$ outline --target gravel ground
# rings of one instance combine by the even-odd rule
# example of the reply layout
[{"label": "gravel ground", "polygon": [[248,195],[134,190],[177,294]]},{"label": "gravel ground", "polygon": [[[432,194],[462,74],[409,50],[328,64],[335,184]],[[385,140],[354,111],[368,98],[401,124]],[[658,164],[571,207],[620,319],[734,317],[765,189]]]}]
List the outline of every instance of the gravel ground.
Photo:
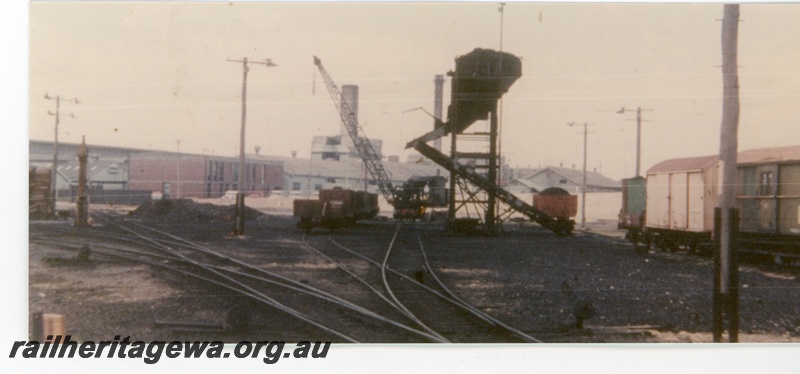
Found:
[{"label": "gravel ground", "polygon": [[[533,224],[507,224],[506,233],[496,236],[469,236],[444,233],[439,224],[408,224],[404,229],[419,232],[433,267],[442,280],[466,300],[507,323],[547,342],[711,342],[711,260],[683,254],[653,253],[646,255],[636,254],[609,224],[602,222],[569,238],[559,238]],[[301,339],[310,332],[279,315],[264,313],[262,327],[259,331],[215,333],[177,331],[156,326],[155,321],[201,321],[224,324],[230,310],[235,309],[241,301],[196,281],[149,267],[94,257],[88,264],[73,261],[75,253],[33,242],[30,247],[30,310],[66,314],[69,332],[80,339],[107,340],[121,333],[145,340],[216,338],[232,341],[247,339]],[[262,266],[283,269],[298,279],[323,276],[330,270],[301,249],[300,235],[291,217],[270,216],[249,225],[248,237],[240,239],[229,238],[230,222],[163,224],[185,236]],[[740,342],[800,342],[800,273],[797,269],[744,265],[740,277]],[[387,242],[395,226],[390,222],[370,222],[332,235],[341,244],[354,247]],[[582,330],[575,328],[576,309],[589,316]],[[48,231],[48,224],[31,223],[30,232]],[[323,230],[315,236],[328,235]]]}]

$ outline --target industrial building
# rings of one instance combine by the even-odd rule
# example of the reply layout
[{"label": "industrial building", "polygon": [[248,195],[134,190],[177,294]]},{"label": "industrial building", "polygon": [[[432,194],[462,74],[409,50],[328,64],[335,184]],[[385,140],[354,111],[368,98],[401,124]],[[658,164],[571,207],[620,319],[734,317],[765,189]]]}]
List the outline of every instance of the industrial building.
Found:
[{"label": "industrial building", "polygon": [[[540,192],[547,188],[554,187],[559,187],[573,194],[579,193],[583,184],[583,170],[549,166],[543,168],[528,170],[523,174],[513,179],[510,183],[509,190],[516,193],[535,193]],[[621,192],[621,183],[594,171],[586,171],[586,192]]]},{"label": "industrial building", "polygon": [[[334,136],[314,136],[312,142],[311,158],[315,160],[342,160],[346,158],[353,158],[360,159],[357,149],[353,145],[347,134]],[[380,156],[382,147],[382,141],[378,139],[367,139],[375,150]]]},{"label": "industrial building", "polygon": [[[183,154],[168,152],[148,152],[132,154],[130,160],[129,185],[131,189],[159,191],[166,197],[193,198],[205,198],[220,197],[230,190],[238,190],[239,158],[207,155]],[[267,195],[273,190],[283,189],[283,168],[280,162],[248,157],[245,163],[245,184],[242,190],[249,194]]]},{"label": "industrial building", "polygon": [[[356,190],[364,190],[366,180],[366,190],[375,193],[379,193],[378,188],[372,177],[367,174],[365,180],[365,172],[363,162],[357,158],[346,157],[338,161],[327,159],[321,160],[289,157],[269,156],[254,156],[259,159],[274,161],[282,163],[284,176],[282,189],[284,194],[309,194],[321,190],[335,187],[348,188]],[[413,176],[427,176],[446,175],[446,170],[430,163],[402,162],[396,157],[390,157],[382,163],[393,184],[401,185]]]},{"label": "industrial building", "polygon": [[[238,188],[239,158],[229,157],[89,145],[89,182],[93,195],[98,195],[105,190],[117,190],[116,195],[125,195],[118,190],[145,191],[166,197],[195,198],[218,198]],[[245,191],[250,195],[293,194],[308,195],[320,190],[336,187],[356,189],[365,189],[365,174],[362,161],[357,156],[349,157],[317,159],[248,154],[246,158],[246,180]],[[385,160],[384,165],[393,183],[400,185],[413,176],[424,176],[447,175],[444,169],[413,155],[408,162],[401,162],[398,156],[390,156]],[[77,180],[77,144],[61,143],[59,147],[58,187],[61,199],[70,199]],[[30,165],[39,168],[49,169],[52,165],[52,142],[31,141]],[[366,180],[366,189],[371,192],[378,192],[377,185],[368,174]]]}]

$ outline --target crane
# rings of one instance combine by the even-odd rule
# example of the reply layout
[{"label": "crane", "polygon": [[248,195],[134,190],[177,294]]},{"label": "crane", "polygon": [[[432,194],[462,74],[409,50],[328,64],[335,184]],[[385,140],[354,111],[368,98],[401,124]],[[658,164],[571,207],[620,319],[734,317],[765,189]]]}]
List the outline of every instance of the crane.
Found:
[{"label": "crane", "polygon": [[337,109],[356,150],[363,161],[366,169],[384,197],[395,209],[394,218],[417,218],[422,216],[427,206],[446,206],[446,197],[445,178],[440,176],[422,177],[413,177],[401,186],[394,186],[391,181],[381,161],[381,156],[377,153],[358,122],[354,112],[347,102],[343,100],[341,92],[328,73],[317,56],[314,56],[314,62],[321,74],[327,89]]},{"label": "crane", "polygon": [[343,100],[341,92],[323,66],[320,59],[314,55],[314,62],[321,74],[327,89],[331,96],[350,137],[351,138],[358,153],[364,162],[365,167],[371,176],[375,181],[381,193],[391,205],[397,199],[397,194],[386,171],[381,162],[381,156],[377,153],[365,134],[358,122],[356,116],[347,102]]}]

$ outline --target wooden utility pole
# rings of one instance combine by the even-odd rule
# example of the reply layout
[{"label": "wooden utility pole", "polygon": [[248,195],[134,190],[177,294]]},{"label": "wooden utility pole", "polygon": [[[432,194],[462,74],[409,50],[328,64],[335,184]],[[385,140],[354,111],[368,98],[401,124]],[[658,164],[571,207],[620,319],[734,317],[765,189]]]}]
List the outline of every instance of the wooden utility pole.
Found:
[{"label": "wooden utility pole", "polygon": [[[65,101],[72,102],[76,104],[80,103],[78,99],[62,99],[58,94],[55,98],[51,97],[46,92],[44,98],[48,100],[56,100],[56,111],[54,112],[48,111],[48,115],[55,116],[54,144],[52,172],[51,185],[51,212],[52,218],[57,218],[57,213],[56,202],[58,197],[57,186],[57,179],[58,171],[57,173],[58,159],[58,129],[60,121],[60,105],[61,101]],[[69,113],[69,117],[75,118],[74,114]]]},{"label": "wooden utility pole", "polygon": [[259,61],[248,61],[247,56],[240,60],[234,60],[228,59],[227,62],[233,62],[242,63],[243,71],[242,98],[241,118],[240,139],[240,147],[236,202],[236,217],[234,223],[233,234],[240,236],[244,234],[244,218],[245,206],[244,202],[245,180],[245,138],[246,106],[247,76],[249,70],[248,63],[265,65],[267,67],[273,67],[278,65],[271,62],[271,59],[267,59],[263,62]]},{"label": "wooden utility pole", "polygon": [[[737,291],[732,289],[738,287],[735,281],[738,277],[738,266],[731,266],[735,262],[732,258],[736,253],[731,249],[735,247],[735,233],[737,228],[731,223],[736,221],[736,196],[738,179],[737,160],[739,114],[740,110],[737,57],[738,53],[737,46],[739,15],[739,6],[735,4],[725,4],[724,9],[724,17],[722,23],[722,34],[721,38],[723,63],[722,67],[723,77],[723,107],[720,143],[720,155],[722,179],[720,202],[720,207],[721,216],[719,229],[720,233],[719,262],[719,289],[720,295],[714,295],[725,300],[727,316],[730,322],[729,339],[732,343],[736,341],[738,321],[731,321],[738,318],[738,300],[733,300],[733,296],[738,295]],[[714,310],[715,316],[722,311]],[[715,331],[715,341],[717,335]]]},{"label": "wooden utility pole", "polygon": [[[653,111],[653,109],[643,109],[639,107],[635,110],[637,114],[636,120],[637,124],[636,156],[635,175],[637,178],[641,176],[640,172],[641,144],[641,134],[642,112],[645,111]],[[619,114],[623,114],[628,111],[634,111],[631,109],[627,109],[623,107],[615,113]],[[651,121],[645,121],[648,122],[653,122]]]},{"label": "wooden utility pole", "polygon": [[[588,123],[584,123],[583,126],[583,173],[581,189],[581,227],[585,228],[586,217],[585,212],[586,197],[587,181],[587,153],[588,147],[587,143],[588,137]],[[580,125],[573,122],[566,124],[572,127]]]},{"label": "wooden utility pole", "polygon": [[87,184],[88,183],[87,172],[88,150],[85,142],[85,138],[84,136],[77,155],[79,159],[79,176],[77,194],[77,215],[75,223],[76,227],[88,227],[88,207]]}]

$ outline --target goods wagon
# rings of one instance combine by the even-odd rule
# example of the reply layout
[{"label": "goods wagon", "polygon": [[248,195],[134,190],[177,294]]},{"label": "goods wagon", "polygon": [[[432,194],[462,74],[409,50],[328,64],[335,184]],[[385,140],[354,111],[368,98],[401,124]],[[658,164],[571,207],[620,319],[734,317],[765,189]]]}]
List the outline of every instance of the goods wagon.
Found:
[{"label": "goods wagon", "polygon": [[347,189],[335,188],[328,190],[320,190],[318,200],[295,200],[293,207],[294,216],[299,219],[298,227],[309,231],[314,227],[322,227],[332,229],[354,225],[359,220],[374,218],[379,212],[377,195],[363,191],[355,191]]},{"label": "goods wagon", "polygon": [[550,187],[537,194],[533,194],[533,207],[553,218],[557,220],[564,220],[576,216],[577,212],[577,195],[571,195],[564,189],[556,187]]},{"label": "goods wagon", "polygon": [[51,197],[51,169],[38,169],[34,167],[29,167],[29,219],[42,219],[49,218],[52,212]]},{"label": "goods wagon", "polygon": [[[719,204],[721,177],[721,165],[717,155],[667,160],[657,164],[648,170],[645,182],[645,194],[641,193],[641,180],[636,178],[623,180],[623,206],[620,215],[620,227],[628,229],[628,238],[636,244],[642,241],[648,249],[652,244],[664,250],[674,250],[682,247],[692,251],[706,251],[711,249],[711,240],[714,227],[714,210]],[[743,151],[738,154],[737,203],[741,216],[739,246],[741,251],[766,254],[788,260],[800,259],[800,165],[800,146]],[[643,223],[634,221],[643,198],[644,205]]]},{"label": "goods wagon", "polygon": [[618,225],[618,229],[636,229],[640,231],[644,226],[644,222],[646,187],[646,179],[642,177],[634,177],[636,178],[623,179],[621,184],[622,188],[622,207],[620,211]]}]

